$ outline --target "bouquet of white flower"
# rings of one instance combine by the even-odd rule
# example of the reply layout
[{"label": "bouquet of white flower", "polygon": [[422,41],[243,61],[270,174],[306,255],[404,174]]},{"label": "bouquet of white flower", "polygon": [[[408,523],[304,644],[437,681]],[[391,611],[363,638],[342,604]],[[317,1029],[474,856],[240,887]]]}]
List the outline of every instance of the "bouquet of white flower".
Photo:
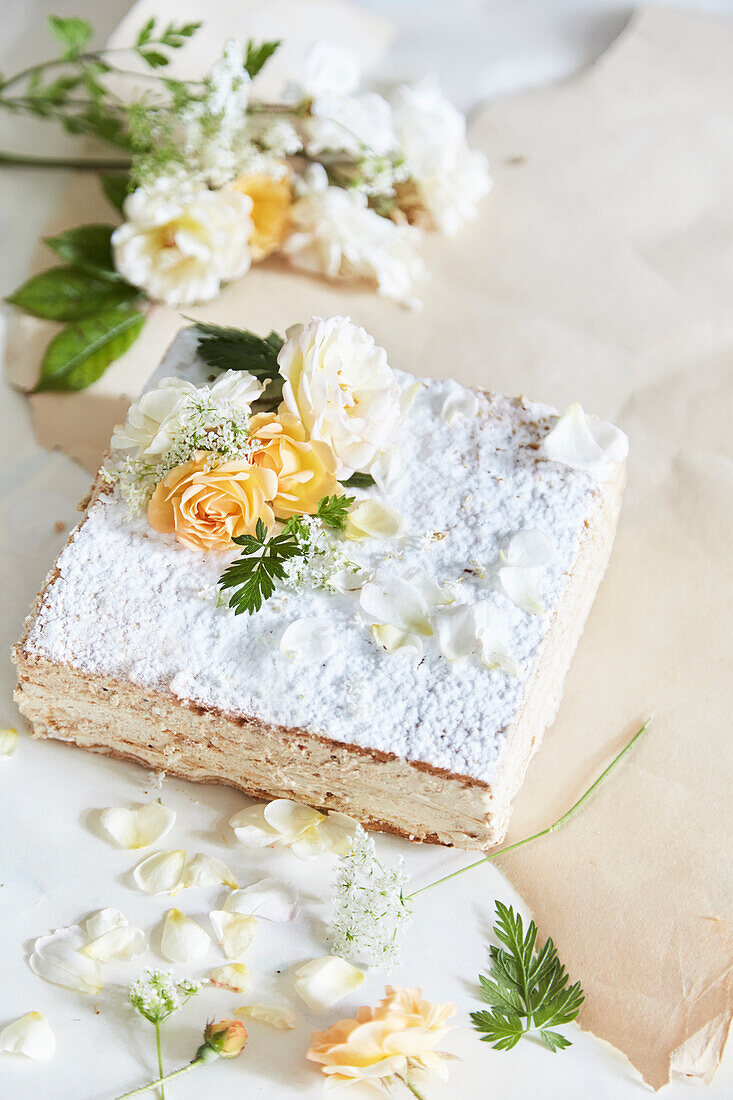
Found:
[{"label": "bouquet of white flower", "polygon": [[145,301],[178,306],[213,300],[225,284],[276,252],[302,270],[325,277],[367,280],[383,296],[415,306],[415,286],[427,273],[417,250],[422,227],[453,235],[492,185],[484,155],[467,146],[465,119],[430,80],[397,89],[392,102],[375,93],[361,91],[358,63],[349,51],[322,42],[312,46],[296,79],[290,81],[276,103],[256,98],[255,79],[278,48],[279,42],[227,42],[222,55],[200,81],[179,81],[163,75],[172,55],[195,34],[200,24],[158,26],[151,18],[129,50],[147,68],[131,77],[135,88],[144,80],[151,88],[123,99],[107,82],[109,74],[124,78],[117,51],[89,49],[93,27],[82,19],[52,17],[50,27],[62,46],[61,56],[11,76],[0,83],[0,108],[58,120],[72,133],[90,134],[126,151],[124,160],[68,160],[0,154],[0,163],[104,170],[101,187],[123,218],[122,225],[80,225],[45,241],[65,263],[31,278],[8,299],[16,306],[37,317],[67,323],[50,342],[42,363],[38,389],[75,390],[89,385],[134,342],[145,321]]}]

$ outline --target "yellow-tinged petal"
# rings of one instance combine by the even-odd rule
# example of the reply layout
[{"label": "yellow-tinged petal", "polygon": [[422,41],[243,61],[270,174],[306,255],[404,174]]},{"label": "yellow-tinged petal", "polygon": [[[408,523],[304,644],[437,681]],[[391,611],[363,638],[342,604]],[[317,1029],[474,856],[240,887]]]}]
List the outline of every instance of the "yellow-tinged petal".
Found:
[{"label": "yellow-tinged petal", "polygon": [[366,977],[364,972],[338,956],[329,956],[322,958],[313,959],[296,970],[295,990],[304,1002],[314,1011],[320,1011],[335,1004],[361,985]]},{"label": "yellow-tinged petal", "polygon": [[186,864],[186,854],[184,850],[166,850],[151,855],[138,864],[134,871],[133,876],[138,887],[144,892],[154,894],[174,894],[184,886],[184,875]]},{"label": "yellow-tinged petal", "polygon": [[297,1021],[297,1017],[294,1011],[288,1008],[271,1005],[259,1004],[253,1004],[238,1008],[235,1012],[236,1015],[243,1015],[255,1020],[266,1023],[279,1030],[293,1029]]},{"label": "yellow-tinged petal", "polygon": [[11,757],[16,751],[18,740],[18,734],[16,729],[12,728],[9,728],[0,730],[0,757]]},{"label": "yellow-tinged petal", "polygon": [[55,1037],[48,1021],[42,1013],[33,1010],[9,1024],[0,1031],[0,1053],[21,1055],[34,1060],[46,1060],[53,1055],[56,1045]]},{"label": "yellow-tinged petal", "polygon": [[257,928],[257,921],[255,917],[225,910],[214,910],[209,915],[218,941],[226,957],[235,960],[240,959],[250,947],[254,939]]},{"label": "yellow-tinged petal", "polygon": [[124,849],[141,849],[156,843],[170,831],[176,819],[176,812],[157,801],[138,805],[131,809],[123,807],[115,807],[103,810],[100,815],[100,824],[114,842]]},{"label": "yellow-tinged petal", "polygon": [[147,946],[146,935],[141,929],[127,925],[112,929],[90,942],[84,949],[85,954],[103,963],[118,959],[129,959],[144,952]]},{"label": "yellow-tinged petal", "polygon": [[235,889],[238,884],[234,876],[225,863],[218,858],[199,853],[185,865],[183,880],[186,887],[201,886],[225,885]]},{"label": "yellow-tinged petal", "polygon": [[318,811],[308,806],[286,799],[276,799],[268,804],[264,809],[264,816],[267,823],[273,829],[284,839],[293,840],[318,823],[323,819],[323,815]]},{"label": "yellow-tinged petal", "polygon": [[269,826],[265,818],[265,806],[260,804],[247,807],[233,815],[229,822],[238,840],[247,847],[258,848],[271,845],[279,841],[280,837],[276,831]]},{"label": "yellow-tinged petal", "polygon": [[347,537],[353,540],[359,540],[367,538],[387,539],[406,536],[408,532],[407,524],[403,516],[390,506],[374,499],[368,498],[355,505],[347,515],[344,532]]},{"label": "yellow-tinged petal", "polygon": [[212,984],[239,993],[248,992],[251,988],[250,970],[246,964],[240,963],[231,963],[214,969],[211,973],[209,979]]},{"label": "yellow-tinged petal", "polygon": [[173,908],[166,914],[161,939],[161,951],[165,958],[174,963],[184,964],[198,960],[205,955],[211,944],[210,936],[198,924],[179,909]]},{"label": "yellow-tinged petal", "polygon": [[288,886],[272,878],[267,877],[245,888],[232,891],[224,903],[224,911],[254,916],[277,923],[285,923],[294,919],[298,911],[298,896]]}]

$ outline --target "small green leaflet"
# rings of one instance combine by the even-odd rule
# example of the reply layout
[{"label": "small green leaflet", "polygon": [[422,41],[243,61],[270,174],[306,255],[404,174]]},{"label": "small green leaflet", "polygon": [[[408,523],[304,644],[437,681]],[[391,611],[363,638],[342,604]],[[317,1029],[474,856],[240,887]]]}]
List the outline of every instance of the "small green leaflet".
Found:
[{"label": "small green leaflet", "polygon": [[197,350],[199,355],[208,365],[220,370],[246,370],[262,382],[272,381],[279,376],[277,358],[285,339],[273,331],[266,337],[261,337],[251,332],[234,328],[202,323],[194,323],[199,338]]},{"label": "small green leaflet", "polygon": [[73,60],[83,51],[92,38],[92,24],[87,20],[76,17],[62,17],[55,15],[51,15],[48,20],[49,29],[56,40],[62,44],[65,48],[62,55],[65,60]]},{"label": "small green leaflet", "polygon": [[103,224],[89,224],[67,230],[53,237],[44,238],[44,242],[65,262],[79,268],[96,272],[104,272],[107,277],[116,277],[111,250],[111,237],[115,226]]},{"label": "small green leaflet", "polygon": [[123,281],[74,267],[57,267],[33,276],[5,300],[35,317],[57,321],[76,321],[92,316],[102,310],[132,300],[140,295],[140,291]]},{"label": "small green leaflet", "polygon": [[104,173],[100,178],[100,186],[105,196],[112,206],[121,214],[123,213],[123,203],[130,189],[130,179],[129,175],[122,173]]},{"label": "small green leaflet", "polygon": [[475,1029],[482,1033],[481,1039],[500,1050],[510,1050],[526,1033],[535,1032],[550,1051],[562,1050],[571,1045],[570,1041],[552,1028],[569,1023],[576,1018],[585,997],[579,982],[568,987],[569,979],[550,937],[540,950],[536,950],[537,928],[532,920],[525,934],[521,916],[497,900],[494,934],[504,947],[490,946],[490,977],[480,975],[481,997],[492,1008],[470,1013]]},{"label": "small green leaflet", "polygon": [[111,363],[125,353],[137,338],[145,322],[145,314],[126,305],[106,310],[76,323],[68,325],[50,341],[41,364],[41,375],[34,392],[55,391],[77,391],[85,388],[97,380]]},{"label": "small green leaflet", "polygon": [[220,577],[219,584],[222,589],[233,589],[228,603],[237,615],[247,612],[251,614],[260,610],[263,601],[271,598],[278,580],[284,580],[286,576],[285,563],[294,558],[305,555],[308,547],[298,537],[298,525],[289,520],[280,534],[267,539],[267,529],[262,520],[258,518],[255,536],[245,535],[232,540],[243,548],[243,554],[229,566]]},{"label": "small green leaflet", "polygon": [[247,44],[247,50],[244,65],[245,69],[252,80],[260,72],[266,63],[278,49],[281,43],[280,40],[265,41],[257,45],[253,40],[249,40]]},{"label": "small green leaflet", "polygon": [[355,472],[348,479],[340,483],[347,488],[367,488],[373,486],[375,483],[373,476],[367,473]]},{"label": "small green leaflet", "polygon": [[322,498],[319,502],[316,515],[327,527],[337,530],[344,530],[348,509],[354,502],[356,498],[342,495],[333,495]]}]

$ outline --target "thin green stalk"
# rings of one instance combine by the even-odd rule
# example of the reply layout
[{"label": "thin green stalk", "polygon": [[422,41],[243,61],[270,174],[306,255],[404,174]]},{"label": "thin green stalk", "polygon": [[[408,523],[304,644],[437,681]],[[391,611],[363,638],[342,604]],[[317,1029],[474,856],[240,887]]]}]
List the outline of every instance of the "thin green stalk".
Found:
[{"label": "thin green stalk", "polygon": [[407,896],[407,901],[434,887],[450,880],[477,866],[481,865],[531,842],[539,839],[556,831],[570,819],[593,793],[597,790],[607,777],[618,765],[647,730],[651,720],[649,718],[631,739],[583,794],[564,814],[549,826],[538,832],[488,854],[480,859],[417,890]]},{"label": "thin green stalk", "polygon": [[39,169],[64,169],[86,171],[117,170],[129,170],[131,164],[130,160],[82,158],[45,157],[26,154],[16,154],[0,151],[0,166]]},{"label": "thin green stalk", "polygon": [[185,1066],[168,1074],[159,1080],[153,1081],[145,1085],[121,1095],[116,1098],[116,1100],[127,1100],[131,1097],[140,1095],[153,1089],[159,1086],[161,1081],[168,1082],[184,1075],[193,1069],[206,1063],[204,1059],[197,1057]]},{"label": "thin green stalk", "polygon": [[[158,1063],[159,1078],[162,1083],[164,1076],[162,1057],[162,1048],[161,1039],[160,1024],[157,1020],[154,1025],[155,1029],[157,1057]],[[160,1095],[160,1100],[165,1100],[165,1091],[163,1086],[161,1083],[159,1091]]]},{"label": "thin green stalk", "polygon": [[396,1074],[397,1079],[401,1081],[412,1094],[419,1100],[425,1100],[424,1095],[410,1079],[399,1074]]}]

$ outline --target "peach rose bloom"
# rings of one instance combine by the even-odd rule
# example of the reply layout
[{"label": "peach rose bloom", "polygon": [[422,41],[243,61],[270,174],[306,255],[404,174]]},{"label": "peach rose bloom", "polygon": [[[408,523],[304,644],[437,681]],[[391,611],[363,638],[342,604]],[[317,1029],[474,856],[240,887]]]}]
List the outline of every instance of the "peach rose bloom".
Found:
[{"label": "peach rose bloom", "polygon": [[206,551],[231,549],[233,537],[255,533],[257,519],[261,519],[269,530],[275,521],[270,503],[278,489],[277,477],[271,470],[253,465],[242,458],[211,466],[213,455],[208,451],[197,451],[191,460],[173,469],[157,487],[148,505],[148,521],[157,532],[175,534],[178,541],[192,549]]},{"label": "peach rose bloom", "polygon": [[456,1012],[453,1004],[436,1004],[423,1000],[420,989],[402,989],[386,986],[385,996],[376,1008],[363,1007],[358,1010],[356,1018],[340,1021],[324,1032],[314,1032],[306,1058],[321,1065],[323,1073],[335,1084],[355,1083],[359,1081],[377,1083],[396,1074],[406,1075],[413,1069],[434,1072],[442,1078],[447,1076],[446,1055],[434,1049],[447,1032],[446,1022]]},{"label": "peach rose bloom", "polygon": [[249,241],[250,253],[254,262],[260,261],[280,247],[286,235],[292,203],[292,188],[289,176],[276,179],[264,173],[244,174],[226,185],[228,189],[237,191],[250,197],[254,206],[249,216],[254,226]]},{"label": "peach rose bloom", "polygon": [[272,504],[275,515],[279,520],[285,520],[296,514],[315,514],[320,499],[328,495],[338,495],[343,491],[336,479],[337,461],[329,445],[319,441],[308,441],[306,432],[300,420],[282,408],[278,414],[263,413],[254,415],[250,421],[250,435],[262,443],[261,449],[253,452],[251,461],[261,468],[273,471],[277,475],[278,485]]}]

